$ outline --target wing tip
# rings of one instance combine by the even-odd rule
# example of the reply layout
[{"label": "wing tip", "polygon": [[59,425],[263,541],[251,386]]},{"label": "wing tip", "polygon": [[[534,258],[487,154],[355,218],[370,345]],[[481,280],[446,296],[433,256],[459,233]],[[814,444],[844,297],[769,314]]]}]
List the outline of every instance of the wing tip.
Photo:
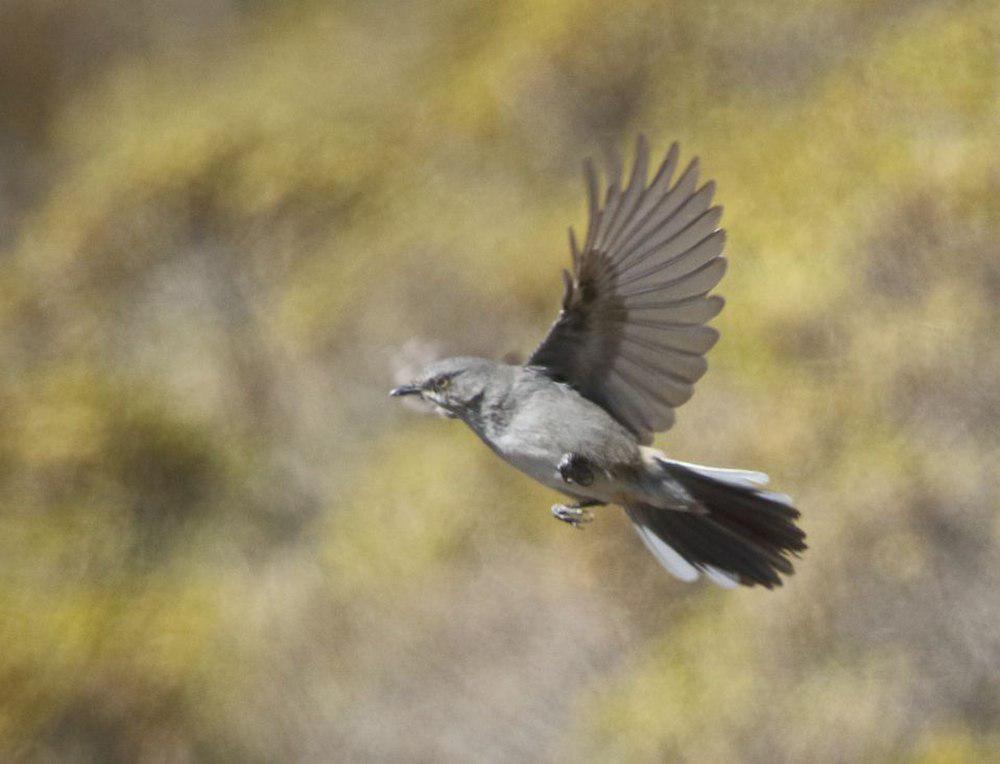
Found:
[{"label": "wing tip", "polygon": [[635,156],[635,162],[633,166],[633,174],[640,166],[644,166],[648,163],[649,149],[649,143],[647,138],[643,132],[639,132],[636,139]]},{"label": "wing tip", "polygon": [[717,344],[721,337],[720,331],[714,327],[710,326],[704,326],[705,334],[707,338],[706,343],[707,346],[703,353],[707,353]]},{"label": "wing tip", "polygon": [[584,180],[587,191],[591,209],[597,208],[598,200],[598,189],[599,185],[597,172],[595,163],[591,157],[586,157],[582,163],[582,168],[584,176]]},{"label": "wing tip", "polygon": [[713,294],[706,297],[706,301],[710,303],[711,307],[714,311],[707,320],[712,320],[720,314],[726,305],[726,301],[725,297],[719,294]]},{"label": "wing tip", "polygon": [[700,159],[698,156],[694,156],[689,162],[677,184],[678,186],[690,175],[692,180],[691,182],[696,185],[700,172]]},{"label": "wing tip", "polygon": [[[709,214],[714,215],[717,223],[721,220],[724,215],[725,209],[725,205],[717,204],[712,206],[707,210],[705,214]],[[714,230],[726,230],[721,228],[717,228]]]},{"label": "wing tip", "polygon": [[605,152],[605,161],[607,166],[609,179],[609,187],[615,187],[619,185],[622,176],[623,166],[621,156],[614,144],[610,144]]}]

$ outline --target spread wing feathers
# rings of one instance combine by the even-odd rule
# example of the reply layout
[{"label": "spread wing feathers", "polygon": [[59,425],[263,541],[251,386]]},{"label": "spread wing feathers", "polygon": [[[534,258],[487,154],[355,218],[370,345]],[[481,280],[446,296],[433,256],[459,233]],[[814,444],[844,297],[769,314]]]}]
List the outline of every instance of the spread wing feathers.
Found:
[{"label": "spread wing feathers", "polygon": [[719,226],[723,208],[712,205],[714,182],[698,187],[698,159],[693,160],[673,183],[679,156],[678,144],[672,145],[652,180],[648,179],[649,147],[640,134],[631,171],[626,181],[617,156],[609,160],[608,184],[602,200],[597,173],[589,159],[584,166],[589,206],[589,223],[582,249],[571,227],[572,272],[564,271],[565,292],[559,317],[528,363],[574,386],[582,394],[606,409],[647,444],[655,433],[671,427],[675,409],[692,397],[694,384],[708,370],[704,355],[718,340],[718,331],[706,325],[724,307],[722,297],[708,295],[724,275],[726,262],[722,255],[726,236]]}]

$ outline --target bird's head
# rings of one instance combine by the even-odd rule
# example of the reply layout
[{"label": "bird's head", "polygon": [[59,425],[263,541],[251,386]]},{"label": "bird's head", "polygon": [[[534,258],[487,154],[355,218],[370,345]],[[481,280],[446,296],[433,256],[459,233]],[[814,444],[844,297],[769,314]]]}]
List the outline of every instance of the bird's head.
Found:
[{"label": "bird's head", "polygon": [[483,359],[459,357],[437,361],[424,367],[412,382],[395,388],[389,394],[394,397],[414,395],[439,407],[446,416],[463,418],[472,413],[478,412],[487,390],[496,379],[496,371],[503,365]]}]

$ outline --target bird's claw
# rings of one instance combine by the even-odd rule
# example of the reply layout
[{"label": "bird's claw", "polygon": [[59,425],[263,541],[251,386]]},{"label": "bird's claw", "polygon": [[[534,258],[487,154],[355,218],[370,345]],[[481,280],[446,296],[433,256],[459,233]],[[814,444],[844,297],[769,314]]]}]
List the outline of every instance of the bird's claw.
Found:
[{"label": "bird's claw", "polygon": [[592,485],[594,481],[594,474],[587,460],[583,457],[577,454],[571,453],[567,453],[561,459],[557,466],[557,469],[563,481],[570,484],[574,483],[584,487]]},{"label": "bird's claw", "polygon": [[551,509],[552,513],[555,518],[567,523],[581,530],[583,525],[592,522],[594,518],[592,512],[582,507],[575,505],[570,505],[554,504]]}]

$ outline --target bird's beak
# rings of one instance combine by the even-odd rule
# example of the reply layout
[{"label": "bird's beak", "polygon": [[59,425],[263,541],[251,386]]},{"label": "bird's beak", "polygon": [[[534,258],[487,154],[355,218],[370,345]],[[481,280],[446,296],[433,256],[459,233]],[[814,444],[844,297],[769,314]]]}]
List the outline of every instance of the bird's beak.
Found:
[{"label": "bird's beak", "polygon": [[398,397],[410,395],[420,394],[421,388],[415,385],[403,385],[398,387],[397,387],[390,391],[390,397]]}]

